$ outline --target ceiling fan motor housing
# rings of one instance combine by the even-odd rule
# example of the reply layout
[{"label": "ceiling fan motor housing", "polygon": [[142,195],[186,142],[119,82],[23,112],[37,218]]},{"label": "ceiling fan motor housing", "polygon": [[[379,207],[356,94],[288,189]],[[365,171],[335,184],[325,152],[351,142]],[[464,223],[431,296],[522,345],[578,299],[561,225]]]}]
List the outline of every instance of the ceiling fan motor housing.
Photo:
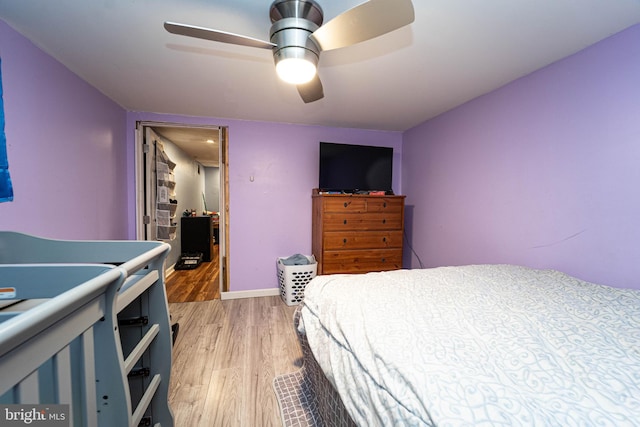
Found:
[{"label": "ceiling fan motor housing", "polygon": [[284,18],[302,18],[314,22],[317,26],[321,26],[323,21],[323,11],[319,4],[312,0],[275,0],[270,7],[270,17],[272,24]]},{"label": "ceiling fan motor housing", "polygon": [[323,24],[323,13],[321,7],[313,0],[276,0],[271,4],[270,16],[272,23],[270,34],[270,41],[276,45],[273,49],[274,61],[276,65],[282,60],[292,58],[305,59],[317,66],[320,49],[309,36]]}]

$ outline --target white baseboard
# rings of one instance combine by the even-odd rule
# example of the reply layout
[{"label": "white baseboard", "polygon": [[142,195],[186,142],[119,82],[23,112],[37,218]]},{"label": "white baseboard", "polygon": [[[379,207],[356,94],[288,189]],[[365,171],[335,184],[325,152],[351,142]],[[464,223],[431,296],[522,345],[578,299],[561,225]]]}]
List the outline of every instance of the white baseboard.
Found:
[{"label": "white baseboard", "polygon": [[221,292],[221,300],[237,299],[242,298],[262,297],[269,296],[280,296],[280,288],[272,288],[270,289],[249,290],[245,291],[237,291]]}]

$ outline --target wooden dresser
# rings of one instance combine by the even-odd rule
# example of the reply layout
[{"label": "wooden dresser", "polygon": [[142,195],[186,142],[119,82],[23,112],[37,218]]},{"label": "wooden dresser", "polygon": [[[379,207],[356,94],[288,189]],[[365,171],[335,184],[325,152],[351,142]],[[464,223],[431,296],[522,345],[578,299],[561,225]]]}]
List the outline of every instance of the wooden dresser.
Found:
[{"label": "wooden dresser", "polygon": [[402,269],[404,212],[404,196],[377,196],[367,195],[321,194],[315,189],[312,196],[313,204],[313,212],[312,251],[318,263],[317,274],[354,273]]}]

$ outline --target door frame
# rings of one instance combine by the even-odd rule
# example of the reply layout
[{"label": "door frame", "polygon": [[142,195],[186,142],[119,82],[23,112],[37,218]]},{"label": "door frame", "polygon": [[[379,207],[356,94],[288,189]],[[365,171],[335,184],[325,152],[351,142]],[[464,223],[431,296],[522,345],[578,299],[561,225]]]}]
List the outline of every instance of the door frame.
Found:
[{"label": "door frame", "polygon": [[228,291],[229,285],[229,181],[228,146],[229,142],[227,126],[217,125],[195,125],[170,122],[136,121],[135,140],[135,176],[136,204],[135,208],[136,228],[136,240],[145,240],[145,224],[143,219],[145,210],[145,205],[147,201],[145,197],[144,161],[145,149],[145,127],[153,127],[215,128],[219,130],[220,183],[219,204],[220,208],[219,229],[219,259],[220,265],[219,286],[220,294]]}]

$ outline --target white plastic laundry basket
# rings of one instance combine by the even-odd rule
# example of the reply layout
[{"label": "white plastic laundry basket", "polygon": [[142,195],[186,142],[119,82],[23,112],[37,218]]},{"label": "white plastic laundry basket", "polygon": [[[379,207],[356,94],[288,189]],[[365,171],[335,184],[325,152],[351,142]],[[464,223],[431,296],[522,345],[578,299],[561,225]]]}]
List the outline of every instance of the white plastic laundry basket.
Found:
[{"label": "white plastic laundry basket", "polygon": [[310,263],[306,265],[286,265],[282,263],[283,258],[278,258],[277,262],[278,276],[281,297],[286,304],[290,306],[299,304],[303,300],[305,287],[316,275],[317,271],[317,263],[313,255],[309,256],[304,255],[308,258]]}]

